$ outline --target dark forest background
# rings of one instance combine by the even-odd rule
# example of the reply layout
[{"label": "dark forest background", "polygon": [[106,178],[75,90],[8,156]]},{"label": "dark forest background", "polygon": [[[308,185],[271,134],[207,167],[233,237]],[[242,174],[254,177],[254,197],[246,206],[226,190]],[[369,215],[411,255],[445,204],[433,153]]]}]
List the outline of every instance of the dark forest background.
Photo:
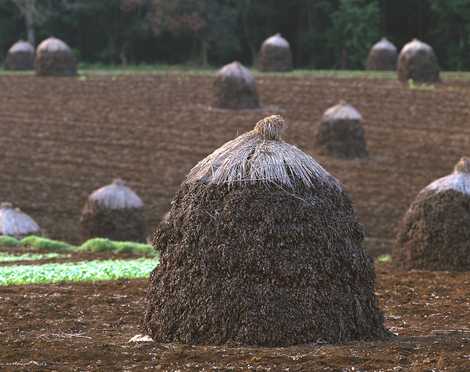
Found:
[{"label": "dark forest background", "polygon": [[70,45],[81,62],[106,64],[179,63],[220,65],[237,59],[248,65],[254,64],[261,41],[278,31],[290,42],[296,67],[326,69],[355,69],[363,67],[370,46],[385,35],[400,48],[416,36],[434,47],[442,68],[449,70],[470,70],[470,0],[0,0],[0,58],[4,57],[9,47],[20,38],[28,39],[37,45],[42,39],[52,35],[62,39]]}]

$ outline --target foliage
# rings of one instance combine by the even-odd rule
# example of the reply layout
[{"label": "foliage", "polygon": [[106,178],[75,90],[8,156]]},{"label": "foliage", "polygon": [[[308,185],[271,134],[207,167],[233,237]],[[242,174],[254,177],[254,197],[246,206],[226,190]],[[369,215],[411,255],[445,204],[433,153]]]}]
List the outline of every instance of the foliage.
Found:
[{"label": "foliage", "polygon": [[382,255],[377,258],[377,262],[382,263],[388,263],[392,261],[392,256],[390,255]]},{"label": "foliage", "polygon": [[28,253],[17,255],[10,254],[8,253],[0,252],[0,263],[3,262],[29,261],[43,260],[48,259],[54,259],[67,257],[67,255],[60,254],[56,253],[50,253],[40,254]]},{"label": "foliage", "polygon": [[21,240],[20,244],[27,247],[38,248],[36,249],[46,250],[69,251],[73,250],[73,246],[66,243],[48,239],[38,236],[29,236]]},{"label": "foliage", "polygon": [[20,241],[14,238],[14,237],[0,235],[0,247],[16,247],[21,245]]},{"label": "foliage", "polygon": [[158,265],[158,260],[152,259],[139,258],[134,260],[116,260],[94,261],[54,264],[32,265],[16,265],[0,267],[0,286],[35,284],[45,284],[65,282],[78,282],[147,278],[152,270]]},{"label": "foliage", "polygon": [[151,245],[143,244],[132,242],[114,242],[110,240],[102,238],[96,238],[94,239],[90,239],[77,249],[78,251],[95,252],[102,252],[125,253],[129,253],[141,255],[155,255],[155,251]]}]

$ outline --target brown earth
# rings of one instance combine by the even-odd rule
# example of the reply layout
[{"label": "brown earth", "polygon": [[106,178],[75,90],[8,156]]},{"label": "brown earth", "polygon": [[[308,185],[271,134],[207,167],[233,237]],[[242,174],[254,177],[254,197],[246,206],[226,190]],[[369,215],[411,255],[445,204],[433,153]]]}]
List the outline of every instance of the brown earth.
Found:
[{"label": "brown earth", "polygon": [[147,285],[147,281],[129,281],[39,286],[0,287],[0,371],[35,371],[60,370],[75,371],[106,370],[219,371],[235,370],[278,371],[284,370],[297,371],[470,371],[470,304],[466,301],[470,296],[470,273],[395,272],[389,265],[379,265],[377,293],[386,315],[386,326],[400,336],[385,342],[356,342],[338,346],[322,345],[307,345],[285,348],[254,348],[187,346],[172,344],[128,343],[129,339],[140,332],[139,327],[144,309],[143,299]]},{"label": "brown earth", "polygon": [[[470,90],[466,84],[442,84],[431,90],[412,90],[394,80],[313,78],[257,76],[258,90],[266,111],[233,111],[215,110],[210,107],[213,77],[170,74],[166,75],[60,78],[40,78],[32,76],[0,76],[0,137],[2,186],[0,190],[0,199],[13,202],[32,215],[51,237],[76,242],[79,238],[79,220],[81,207],[91,191],[117,177],[125,178],[146,204],[146,216],[150,233],[167,210],[171,199],[181,181],[193,165],[222,144],[240,133],[251,129],[257,121],[268,114],[281,112],[290,125],[285,138],[313,155],[332,173],[339,178],[350,192],[361,221],[367,226],[368,237],[393,238],[396,225],[419,190],[431,181],[450,172],[453,165],[468,150],[470,142],[470,109],[467,104],[470,99]],[[324,110],[342,99],[347,100],[364,115],[364,127],[370,155],[368,160],[340,160],[319,155],[314,147],[314,135]]]}]

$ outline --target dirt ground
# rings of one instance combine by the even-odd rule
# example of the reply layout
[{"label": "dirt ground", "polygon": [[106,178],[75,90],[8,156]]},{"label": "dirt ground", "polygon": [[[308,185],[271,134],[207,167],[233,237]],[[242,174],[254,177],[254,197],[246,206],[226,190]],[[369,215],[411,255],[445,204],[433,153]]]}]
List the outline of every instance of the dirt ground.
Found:
[{"label": "dirt ground", "polygon": [[75,371],[102,370],[221,371],[282,371],[470,371],[470,273],[437,273],[423,272],[397,273],[388,264],[381,264],[377,266],[378,278],[377,292],[386,315],[386,326],[399,336],[388,341],[374,342],[355,342],[339,346],[323,345],[307,345],[285,348],[209,347],[146,343],[128,343],[129,339],[140,332],[139,325],[143,315],[146,281],[126,281],[106,283],[35,286],[0,287],[0,371],[35,371],[62,370]]},{"label": "dirt ground", "polygon": [[[260,76],[257,80],[259,93],[265,110],[240,112],[216,110],[211,107],[213,77],[170,74],[147,76],[97,76],[76,78],[39,78],[32,76],[0,76],[0,137],[2,186],[0,190],[0,199],[15,202],[34,217],[51,237],[74,242],[78,240],[78,224],[80,212],[88,193],[118,177],[123,177],[141,195],[147,207],[146,215],[150,232],[166,211],[172,196],[190,168],[224,142],[253,127],[258,120],[269,114],[282,113],[290,126],[285,138],[312,154],[333,174],[339,178],[350,192],[361,219],[371,238],[392,238],[398,221],[417,192],[435,178],[449,174],[456,161],[467,152],[470,144],[470,88],[463,82],[442,84],[431,90],[413,90],[393,80],[313,78]],[[341,99],[347,100],[362,113],[370,155],[368,160],[355,161],[339,160],[318,155],[313,145],[313,137],[323,111]]]}]

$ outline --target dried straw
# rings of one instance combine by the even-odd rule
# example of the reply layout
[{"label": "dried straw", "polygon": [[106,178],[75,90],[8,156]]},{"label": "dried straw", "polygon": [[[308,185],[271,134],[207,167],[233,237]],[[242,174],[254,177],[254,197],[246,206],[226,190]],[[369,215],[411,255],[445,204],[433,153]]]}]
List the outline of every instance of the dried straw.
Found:
[{"label": "dried straw", "polygon": [[103,187],[95,191],[89,196],[89,200],[99,205],[100,207],[110,209],[120,209],[143,208],[143,202],[134,191],[129,188],[122,179],[115,179],[112,184]]},{"label": "dried straw", "polygon": [[37,223],[30,217],[21,211],[17,208],[15,209],[11,203],[2,203],[0,206],[0,235],[6,235],[10,236],[21,237],[32,234],[36,234],[40,232],[40,229]]}]

